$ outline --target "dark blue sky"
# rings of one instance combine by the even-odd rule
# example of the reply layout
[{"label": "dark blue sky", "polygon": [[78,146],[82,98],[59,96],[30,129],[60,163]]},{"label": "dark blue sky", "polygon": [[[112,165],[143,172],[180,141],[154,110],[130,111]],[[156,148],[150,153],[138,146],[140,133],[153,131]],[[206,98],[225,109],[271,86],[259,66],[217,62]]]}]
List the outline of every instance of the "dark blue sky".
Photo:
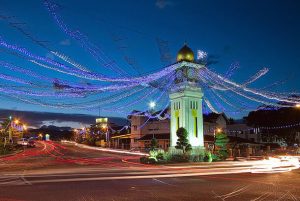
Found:
[{"label": "dark blue sky", "polygon": [[[63,1],[55,1],[61,5],[60,13],[70,27],[78,29],[88,36],[90,40],[101,47],[105,54],[114,60],[121,66],[125,66],[131,74],[145,73],[161,69],[167,64],[160,61],[160,56],[156,40],[158,38],[168,41],[170,50],[175,61],[176,52],[186,41],[194,51],[200,49],[215,57],[217,62],[209,67],[220,73],[225,73],[232,62],[239,62],[240,67],[232,78],[234,81],[242,82],[262,68],[266,67],[270,68],[270,72],[251,86],[259,88],[283,79],[288,79],[285,84],[273,90],[284,91],[300,91],[299,79],[300,75],[300,13],[300,1],[294,0],[276,1],[270,0],[232,1],[225,0],[211,1],[183,1],[173,0],[157,1],[153,0],[137,1],[113,0],[107,1],[87,0],[83,1],[65,0]],[[24,22],[24,28],[37,38],[48,41],[47,45],[53,49],[61,51],[97,72],[102,71],[91,57],[86,54],[74,40],[68,38],[57,26],[43,5],[42,1],[32,0],[24,1],[0,0],[0,15],[13,16],[15,21]],[[29,49],[33,52],[44,56],[48,55],[46,51],[32,42],[2,19],[0,23],[0,36],[11,43],[19,44]],[[21,103],[17,103],[2,99],[0,103],[0,108],[11,109],[73,113],[75,112],[93,114],[97,112],[52,109]],[[8,60],[19,65],[30,65],[5,54],[0,51],[0,60]],[[135,60],[137,71],[133,71],[124,60],[124,56]],[[72,79],[66,75],[65,79]],[[120,46],[126,48],[120,50]]]}]

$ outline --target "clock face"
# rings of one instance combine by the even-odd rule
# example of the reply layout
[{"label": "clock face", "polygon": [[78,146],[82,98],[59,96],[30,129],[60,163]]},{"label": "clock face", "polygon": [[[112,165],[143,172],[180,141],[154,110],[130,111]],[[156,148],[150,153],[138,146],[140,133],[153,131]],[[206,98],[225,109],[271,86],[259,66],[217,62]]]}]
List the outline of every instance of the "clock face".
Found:
[{"label": "clock face", "polygon": [[182,79],[183,77],[183,72],[180,70],[179,69],[176,73],[176,78],[178,79]]},{"label": "clock face", "polygon": [[189,68],[187,73],[189,78],[194,79],[198,78],[197,77],[197,70],[194,68]]}]

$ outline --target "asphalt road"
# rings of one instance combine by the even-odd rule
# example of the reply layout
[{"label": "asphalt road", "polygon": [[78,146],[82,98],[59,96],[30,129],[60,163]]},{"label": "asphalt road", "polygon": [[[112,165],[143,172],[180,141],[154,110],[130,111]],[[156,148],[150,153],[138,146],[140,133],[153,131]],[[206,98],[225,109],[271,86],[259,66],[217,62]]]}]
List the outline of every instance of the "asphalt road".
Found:
[{"label": "asphalt road", "polygon": [[248,200],[258,201],[267,200],[300,200],[300,194],[299,188],[300,180],[300,171],[296,170],[291,172],[272,174],[240,174],[224,175],[202,176],[189,177],[149,179],[108,180],[102,181],[48,183],[34,184],[30,184],[18,186],[1,186],[0,191],[0,201],[11,200],[42,201],[89,201],[122,200],[135,200],[139,201],[146,200],[226,200],[237,200],[235,201]]},{"label": "asphalt road", "polygon": [[270,174],[254,174],[241,172],[249,172],[249,163],[222,163],[210,166],[191,166],[187,165],[175,166],[149,166],[136,163],[138,157],[95,151],[57,143],[47,143],[43,142],[36,148],[27,150],[15,156],[0,159],[0,201],[10,201],[14,200],[25,201],[86,201],[119,200],[226,200],[250,200],[254,201],[271,200],[300,200],[300,170],[294,170],[290,172]]}]

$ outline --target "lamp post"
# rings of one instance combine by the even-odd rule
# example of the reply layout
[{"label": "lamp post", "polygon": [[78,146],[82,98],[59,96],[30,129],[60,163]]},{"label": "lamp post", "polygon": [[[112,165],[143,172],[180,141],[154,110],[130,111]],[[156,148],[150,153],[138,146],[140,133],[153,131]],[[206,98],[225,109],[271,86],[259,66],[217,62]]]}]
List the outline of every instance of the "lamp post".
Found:
[{"label": "lamp post", "polygon": [[[154,101],[150,101],[149,106],[151,115],[153,112],[154,114],[154,109],[156,105],[156,103]],[[154,137],[154,133],[152,129],[153,139]],[[153,124],[153,123],[152,122],[152,124]]]},{"label": "lamp post", "polygon": [[223,132],[222,131],[222,129],[220,128],[215,128],[214,131],[214,143],[213,152],[215,152],[215,148],[216,138],[216,134]]},{"label": "lamp post", "polygon": [[25,124],[23,124],[22,135],[23,138],[24,136],[24,132],[28,131],[27,130],[27,125]]},{"label": "lamp post", "polygon": [[149,106],[151,111],[152,110],[153,111],[156,105],[157,104],[153,101],[150,101]]}]

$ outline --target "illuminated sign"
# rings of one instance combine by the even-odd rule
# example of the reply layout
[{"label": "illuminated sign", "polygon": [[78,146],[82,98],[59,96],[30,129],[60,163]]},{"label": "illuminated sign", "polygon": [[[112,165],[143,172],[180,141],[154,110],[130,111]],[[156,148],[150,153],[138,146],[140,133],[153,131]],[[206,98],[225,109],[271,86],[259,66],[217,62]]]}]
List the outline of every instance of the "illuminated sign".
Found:
[{"label": "illuminated sign", "polygon": [[97,125],[99,123],[103,124],[101,123],[107,123],[108,122],[108,118],[97,118],[96,121]]}]

